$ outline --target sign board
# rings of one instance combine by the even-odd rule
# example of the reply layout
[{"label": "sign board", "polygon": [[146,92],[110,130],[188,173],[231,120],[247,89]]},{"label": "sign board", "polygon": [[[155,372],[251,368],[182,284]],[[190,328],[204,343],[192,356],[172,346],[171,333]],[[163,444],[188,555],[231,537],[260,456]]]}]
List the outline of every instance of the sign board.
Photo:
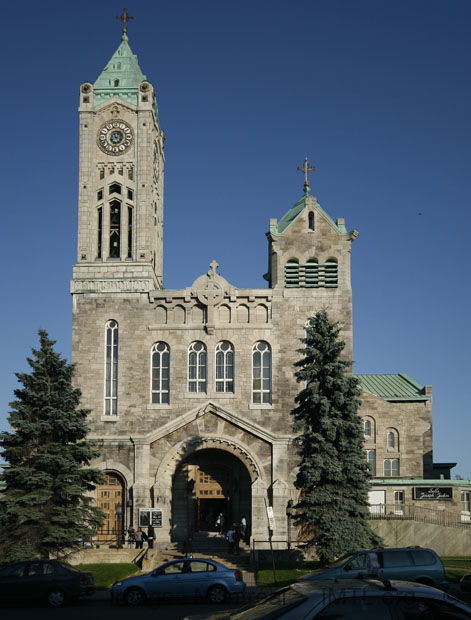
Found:
[{"label": "sign board", "polygon": [[163,516],[162,509],[156,508],[148,508],[146,509],[139,509],[139,527],[147,527],[151,525],[155,528],[161,528],[163,523]]},{"label": "sign board", "polygon": [[414,487],[414,499],[419,500],[432,500],[449,501],[453,499],[453,487]]},{"label": "sign board", "polygon": [[273,507],[271,506],[267,506],[267,515],[269,523],[269,526],[270,530],[274,531],[275,529],[275,521]]}]

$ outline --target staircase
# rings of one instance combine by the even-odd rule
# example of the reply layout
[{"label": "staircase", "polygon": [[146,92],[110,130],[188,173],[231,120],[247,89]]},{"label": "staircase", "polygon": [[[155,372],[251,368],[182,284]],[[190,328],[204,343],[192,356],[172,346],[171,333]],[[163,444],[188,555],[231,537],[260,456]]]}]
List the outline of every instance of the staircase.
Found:
[{"label": "staircase", "polygon": [[[242,570],[245,583],[249,586],[256,586],[255,574],[250,567],[250,550],[249,546],[241,541],[239,546],[240,550],[239,555],[229,555],[228,550],[228,544],[225,536],[212,532],[195,532],[193,536],[192,557],[200,559],[209,559],[219,562],[229,568]],[[182,543],[170,543],[165,549],[157,548],[147,550],[147,553],[142,565],[143,571],[149,571],[163,563],[174,559],[183,558]]]}]

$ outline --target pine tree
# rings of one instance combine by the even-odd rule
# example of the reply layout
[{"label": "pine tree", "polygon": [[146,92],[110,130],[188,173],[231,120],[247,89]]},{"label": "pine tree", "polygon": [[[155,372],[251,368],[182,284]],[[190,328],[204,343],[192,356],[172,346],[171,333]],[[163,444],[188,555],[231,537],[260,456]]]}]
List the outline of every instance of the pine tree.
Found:
[{"label": "pine tree", "polygon": [[44,330],[39,330],[40,350],[32,350],[34,357],[26,359],[32,370],[30,374],[15,373],[22,386],[14,391],[16,400],[12,402],[9,420],[12,432],[0,432],[0,447],[9,466],[1,476],[7,487],[0,495],[0,560],[5,561],[35,557],[59,557],[75,549],[84,540],[88,540],[102,523],[103,513],[93,505],[87,492],[93,490],[96,484],[103,481],[102,472],[87,467],[92,459],[98,456],[86,438],[87,433],[86,418],[90,411],[79,408],[81,392],[72,386],[74,367],[53,350],[54,343]]},{"label": "pine tree", "polygon": [[297,522],[308,534],[307,547],[314,547],[323,565],[344,553],[378,545],[381,541],[371,529],[367,521],[370,472],[363,449],[363,432],[358,412],[361,402],[358,398],[361,392],[357,379],[348,373],[352,363],[341,358],[345,343],[339,339],[339,325],[330,321],[326,311],[322,310],[309,320],[305,337],[302,341],[306,346],[298,351],[304,356],[294,365],[299,368],[295,374],[297,381],[306,385],[296,396],[297,407],[291,412],[294,418],[293,429],[297,434],[297,441],[300,463],[295,485],[300,491]]}]

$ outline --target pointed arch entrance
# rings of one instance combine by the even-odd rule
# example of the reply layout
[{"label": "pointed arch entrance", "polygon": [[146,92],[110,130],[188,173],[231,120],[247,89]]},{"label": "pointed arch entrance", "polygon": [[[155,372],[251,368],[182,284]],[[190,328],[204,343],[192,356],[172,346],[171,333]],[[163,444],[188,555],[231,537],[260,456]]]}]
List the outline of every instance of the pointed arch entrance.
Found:
[{"label": "pointed arch entrance", "polygon": [[225,523],[240,522],[243,516],[249,518],[252,511],[252,480],[245,464],[233,454],[224,450],[207,448],[195,452],[185,458],[177,468],[173,479],[172,492],[172,539],[180,540],[197,531],[216,531],[216,521],[218,514],[222,513],[225,518]]}]

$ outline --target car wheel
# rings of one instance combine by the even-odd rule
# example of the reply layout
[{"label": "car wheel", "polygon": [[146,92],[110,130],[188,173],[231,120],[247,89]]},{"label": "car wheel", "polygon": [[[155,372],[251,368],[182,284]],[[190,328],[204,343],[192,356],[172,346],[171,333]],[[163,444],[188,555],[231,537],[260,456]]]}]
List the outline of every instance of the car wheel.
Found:
[{"label": "car wheel", "polygon": [[144,591],[136,587],[134,587],[127,590],[124,595],[124,599],[127,604],[131,606],[139,606],[145,603],[146,599],[146,595],[145,595]]},{"label": "car wheel", "polygon": [[211,603],[222,603],[225,601],[227,593],[224,587],[219,585],[215,585],[208,589],[208,598]]},{"label": "car wheel", "polygon": [[424,577],[425,578],[420,578],[416,580],[415,579],[415,583],[419,583],[420,584],[434,587],[435,584],[434,583],[431,579]]},{"label": "car wheel", "polygon": [[65,594],[62,590],[58,589],[54,589],[49,592],[47,598],[47,602],[50,607],[54,607],[56,608],[61,607],[65,604],[66,600]]}]

